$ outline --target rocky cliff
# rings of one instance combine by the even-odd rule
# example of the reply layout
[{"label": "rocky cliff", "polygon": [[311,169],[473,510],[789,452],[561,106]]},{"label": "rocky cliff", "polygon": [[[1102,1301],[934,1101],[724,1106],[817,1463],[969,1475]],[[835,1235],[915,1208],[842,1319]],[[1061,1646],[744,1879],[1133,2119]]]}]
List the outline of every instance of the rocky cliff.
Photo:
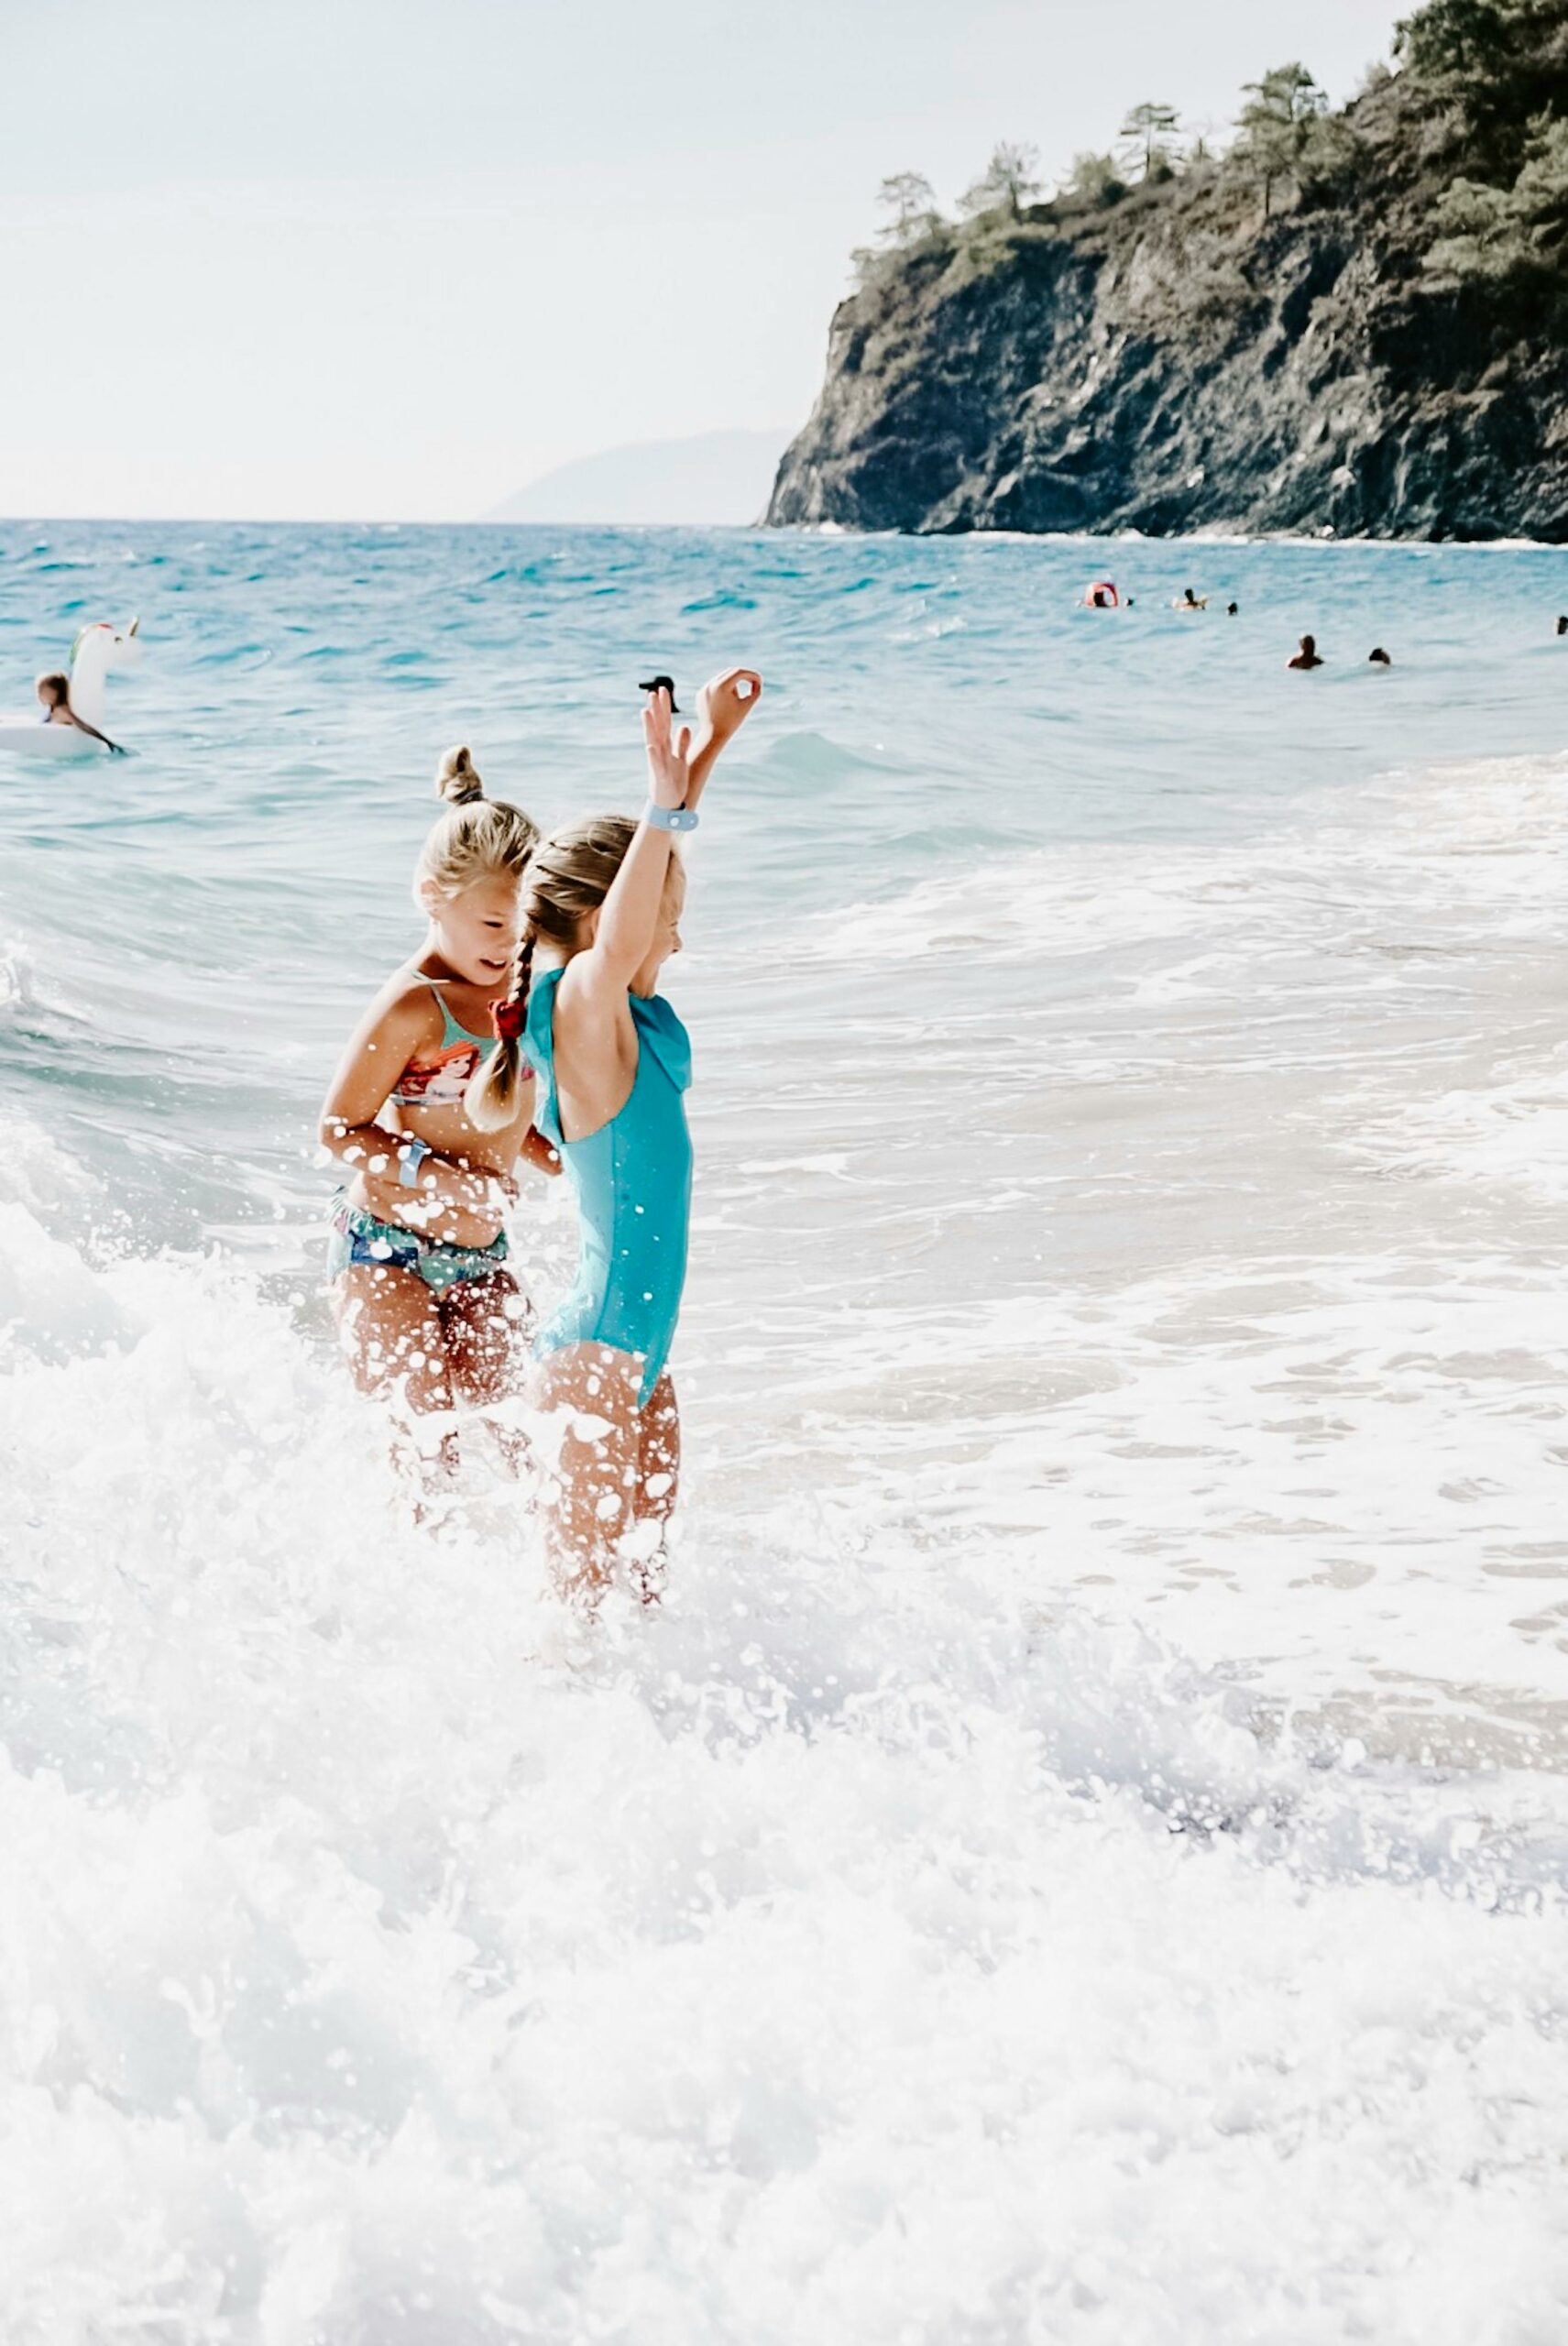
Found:
[{"label": "rocky cliff", "polygon": [[872,264],[832,323],[826,381],[813,415],[781,463],[767,520],[863,529],[1311,532],[1431,538],[1568,537],[1568,0],[1436,0],[1404,29],[1401,63],[1333,118],[1296,172],[1266,191],[1245,148],[1125,191],[996,211],[957,226],[934,219]]}]

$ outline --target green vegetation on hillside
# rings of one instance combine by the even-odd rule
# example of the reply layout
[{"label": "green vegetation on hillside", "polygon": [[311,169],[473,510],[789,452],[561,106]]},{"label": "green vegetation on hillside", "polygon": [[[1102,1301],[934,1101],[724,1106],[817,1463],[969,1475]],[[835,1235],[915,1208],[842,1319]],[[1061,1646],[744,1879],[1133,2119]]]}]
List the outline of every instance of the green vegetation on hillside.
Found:
[{"label": "green vegetation on hillside", "polygon": [[883,181],[879,200],[887,216],[876,245],[854,255],[857,283],[869,291],[914,262],[958,266],[965,278],[1001,265],[1020,236],[1069,233],[1087,217],[1204,189],[1214,225],[1250,235],[1281,214],[1332,204],[1354,193],[1406,205],[1405,237],[1420,275],[1435,291],[1471,289],[1492,304],[1523,301],[1534,312],[1568,307],[1568,0],[1431,0],[1397,27],[1393,68],[1375,66],[1361,94],[1337,113],[1301,61],[1284,62],[1246,85],[1229,144],[1185,136],[1176,109],[1152,98],[1129,107],[1113,149],[1079,154],[1044,203],[1035,148],[1001,142],[951,219],[943,214],[926,179],[904,172]]},{"label": "green vegetation on hillside", "polygon": [[857,288],[834,316],[822,394],[782,464],[769,511],[776,522],[875,529],[1186,532],[1203,528],[1442,539],[1530,535],[1568,544],[1568,0],[1431,0],[1398,26],[1392,55],[1337,109],[1299,59],[1279,63],[1246,85],[1226,132],[1183,125],[1164,98],[1133,104],[1104,151],[1078,154],[1047,194],[1033,148],[1000,144],[954,211],[944,212],[927,179],[903,172],[883,182],[877,240],[855,257]]},{"label": "green vegetation on hillside", "polygon": [[1458,170],[1432,211],[1433,237],[1424,261],[1431,275],[1464,283],[1489,280],[1561,293],[1568,246],[1568,8],[1563,0],[1434,0],[1398,27],[1395,49],[1416,84],[1412,93],[1432,122]]}]

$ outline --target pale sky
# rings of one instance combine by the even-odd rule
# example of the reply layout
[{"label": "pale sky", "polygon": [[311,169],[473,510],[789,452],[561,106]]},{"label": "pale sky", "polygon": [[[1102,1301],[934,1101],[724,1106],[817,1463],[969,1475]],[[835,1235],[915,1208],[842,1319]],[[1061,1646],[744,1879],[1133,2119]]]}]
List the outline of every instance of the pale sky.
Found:
[{"label": "pale sky", "polygon": [[8,321],[0,368],[0,512],[25,516],[470,518],[553,465],[618,444],[733,427],[795,429],[811,406],[851,246],[872,238],[877,181],[896,170],[923,170],[950,203],[1002,137],[1036,144],[1047,179],[1080,148],[1108,147],[1129,104],[1168,100],[1194,126],[1227,124],[1243,82],[1299,56],[1338,99],[1351,93],[1411,0],[668,0],[657,9],[617,0],[0,0],[0,225]]}]

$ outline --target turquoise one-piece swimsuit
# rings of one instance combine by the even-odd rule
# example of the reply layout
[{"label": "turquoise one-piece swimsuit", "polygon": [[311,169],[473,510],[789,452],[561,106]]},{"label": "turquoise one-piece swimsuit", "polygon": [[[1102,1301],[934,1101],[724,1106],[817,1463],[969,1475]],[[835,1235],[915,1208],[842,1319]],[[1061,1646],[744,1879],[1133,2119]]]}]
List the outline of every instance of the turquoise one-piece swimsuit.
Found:
[{"label": "turquoise one-piece swimsuit", "polygon": [[638,1407],[646,1406],[668,1358],[685,1280],[691,1191],[692,1153],[684,1099],[691,1076],[690,1037],[677,1014],[663,998],[628,997],[640,1047],[632,1092],[619,1113],[585,1140],[565,1140],[561,1128],[554,1055],[554,1018],[561,970],[542,976],[529,992],[525,1047],[539,1077],[536,1126],[560,1151],[576,1192],[580,1222],[580,1253],[575,1287],[535,1339],[536,1358],[580,1343],[598,1342],[634,1355],[642,1362]]}]

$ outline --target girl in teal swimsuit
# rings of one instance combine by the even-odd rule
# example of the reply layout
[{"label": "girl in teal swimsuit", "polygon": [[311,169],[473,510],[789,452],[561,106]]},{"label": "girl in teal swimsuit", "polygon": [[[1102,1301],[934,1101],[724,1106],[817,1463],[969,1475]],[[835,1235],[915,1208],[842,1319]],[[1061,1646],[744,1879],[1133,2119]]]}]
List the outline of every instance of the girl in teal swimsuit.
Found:
[{"label": "girl in teal swimsuit", "polygon": [[523,929],[510,1000],[496,1014],[502,1045],[470,1086],[467,1113],[479,1129],[505,1128],[532,1072],[538,1128],[563,1156],[579,1208],[580,1250],[576,1285],[536,1338],[537,1398],[561,1429],[546,1504],[554,1558],[564,1585],[591,1600],[609,1578],[625,1537],[641,1524],[663,1525],[674,1507],[680,1443],[678,1408],[667,1363],[685,1278],[692,1157],[684,1104],[692,1062],[685,1027],[656,991],[663,963],[678,949],[685,882],[674,836],[696,827],[696,805],[715,759],[757,702],[761,677],[737,669],[715,679],[699,697],[700,740],[694,756],[689,728],[672,741],[670,693],[656,689],[643,713],[651,800],[640,819],[604,816],[557,832],[533,852],[525,880]]},{"label": "girl in teal swimsuit", "polygon": [[345,1350],[357,1382],[432,1424],[427,1443],[443,1472],[457,1461],[451,1413],[459,1406],[492,1403],[521,1388],[526,1306],[509,1266],[503,1217],[520,1157],[558,1170],[556,1156],[532,1128],[532,1084],[516,1086],[511,1114],[496,1131],[478,1133],[463,1107],[469,1084],[498,1046],[492,1011],[507,996],[521,924],[521,887],[538,829],[520,808],[486,799],[466,748],[444,759],[436,790],[449,804],[422,850],[413,894],[429,925],[423,948],[382,987],[352,1036],[323,1107],[318,1137],[349,1175],[334,1212],[326,1261]]}]

